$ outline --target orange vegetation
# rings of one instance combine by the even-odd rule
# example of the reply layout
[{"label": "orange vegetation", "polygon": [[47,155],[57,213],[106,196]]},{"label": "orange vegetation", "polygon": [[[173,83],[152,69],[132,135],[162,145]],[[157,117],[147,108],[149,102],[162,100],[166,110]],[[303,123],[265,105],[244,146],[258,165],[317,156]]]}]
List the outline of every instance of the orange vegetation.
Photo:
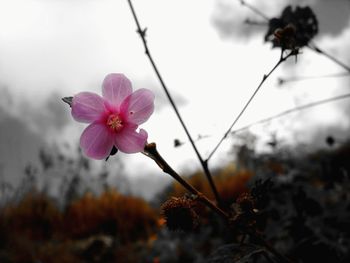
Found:
[{"label": "orange vegetation", "polygon": [[134,241],[140,238],[147,238],[149,234],[153,233],[157,225],[157,214],[144,200],[134,197],[122,195],[115,191],[111,190],[105,192],[98,197],[88,193],[81,198],[71,203],[65,214],[64,228],[72,238],[80,238],[88,236],[92,234],[100,234],[117,235],[119,240],[123,242]]},{"label": "orange vegetation", "polygon": [[[224,203],[230,204],[242,193],[248,191],[247,184],[252,177],[253,173],[247,170],[235,171],[234,167],[229,166],[224,169],[219,171],[214,177],[214,181],[218,191]],[[191,184],[198,190],[211,199],[214,199],[214,197],[207,180],[204,174],[198,172],[193,175],[186,180]],[[174,183],[173,191],[170,194],[170,196],[183,196],[187,191],[178,183]]]}]

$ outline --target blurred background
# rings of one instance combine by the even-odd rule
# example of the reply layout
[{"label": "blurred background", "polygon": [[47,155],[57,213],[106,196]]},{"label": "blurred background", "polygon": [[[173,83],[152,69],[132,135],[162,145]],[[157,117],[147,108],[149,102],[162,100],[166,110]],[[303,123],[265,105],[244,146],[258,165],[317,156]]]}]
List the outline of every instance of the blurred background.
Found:
[{"label": "blurred background", "polygon": [[[101,92],[101,84],[106,74],[114,72],[124,73],[132,81],[134,89],[149,88],[156,94],[155,111],[149,121],[141,126],[149,133],[149,142],[156,142],[160,153],[181,175],[188,176],[198,188],[212,197],[194,152],[149,63],[127,2],[116,0],[0,0],[0,190],[1,218],[0,262],[201,262],[214,248],[233,240],[220,237],[220,226],[208,227],[219,223],[205,214],[207,227],[184,239],[181,233],[168,234],[159,207],[170,196],[182,196],[185,192],[151,161],[141,154],[129,155],[118,153],[106,162],[89,160],[81,154],[78,144],[84,125],[74,122],[69,107],[61,101],[61,97],[72,96],[81,91]],[[350,100],[346,98],[299,111],[255,125],[251,124],[297,107],[346,94],[349,90],[349,71],[325,56],[304,46],[297,57],[288,59],[269,77],[233,130],[249,127],[227,138],[209,161],[221,194],[229,205],[242,193],[250,191],[257,182],[271,177],[274,181],[275,195],[281,197],[281,189],[295,197],[289,204],[293,209],[303,197],[313,200],[314,215],[306,213],[302,216],[319,216],[318,211],[325,211],[330,201],[319,198],[327,193],[335,203],[341,199],[349,202],[348,190],[349,154]],[[203,157],[207,158],[263,78],[279,60],[280,50],[264,39],[269,27],[267,20],[237,0],[184,1],[134,0],[134,5],[142,26],[147,28],[147,43],[166,83]],[[312,41],[317,46],[346,65],[350,65],[350,2],[346,0],[295,0],[263,1],[246,1],[269,18],[279,17],[286,6],[310,6],[318,19],[318,33]],[[331,229],[326,243],[336,247],[339,260],[345,260],[348,235],[345,230]],[[340,207],[338,211],[347,229],[348,208]],[[185,249],[197,239],[210,241],[198,243],[198,250],[190,252]],[[274,236],[282,250],[290,252],[290,247]],[[286,213],[280,221],[293,222],[293,214]],[[306,176],[313,184],[304,190],[305,181],[297,181]],[[334,226],[340,222],[323,214]],[[318,229],[325,228],[323,217]],[[273,208],[282,215],[279,205]],[[165,258],[168,254],[175,255],[173,259]],[[269,233],[282,232],[276,228]],[[298,236],[293,242],[306,238]],[[287,183],[295,186],[284,189]]]}]

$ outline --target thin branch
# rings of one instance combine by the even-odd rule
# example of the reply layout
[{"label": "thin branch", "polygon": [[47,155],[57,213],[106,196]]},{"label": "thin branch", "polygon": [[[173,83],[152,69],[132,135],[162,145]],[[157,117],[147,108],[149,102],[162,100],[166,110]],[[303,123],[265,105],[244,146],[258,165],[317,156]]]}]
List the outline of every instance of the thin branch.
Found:
[{"label": "thin branch", "polygon": [[[329,98],[322,100],[317,101],[306,104],[293,108],[284,111],[272,116],[251,123],[238,129],[231,131],[230,134],[233,135],[248,129],[251,127],[256,125],[265,123],[284,116],[295,112],[300,111],[307,109],[325,104],[336,101],[350,98],[350,92],[345,94],[334,97]],[[209,137],[209,135],[208,134],[205,138]]]},{"label": "thin branch", "polygon": [[212,202],[204,195],[196,189],[173,170],[171,167],[158,152],[155,143],[150,143],[145,146],[143,153],[142,151],[142,153],[156,162],[156,163],[163,171],[171,176],[178,182],[187,190],[191,193],[197,196],[198,200],[205,204],[208,207],[227,221],[229,220],[229,215],[227,214]]},{"label": "thin branch", "polygon": [[221,199],[215,185],[210,172],[207,164],[203,159],[196,146],[184,122],[170,93],[167,88],[163,79],[152,57],[146,41],[146,29],[142,29],[137,16],[131,0],[128,0],[129,6],[131,10],[134,19],[137,27],[137,32],[141,38],[147,56],[160,82],[162,87],[165,92],[168,99],[176,114],[195,152],[197,157],[198,158],[206,176],[209,182],[211,188],[214,194],[216,201],[221,205]]},{"label": "thin branch", "polygon": [[242,5],[245,6],[253,12],[261,17],[266,20],[268,21],[271,19],[268,16],[263,13],[257,8],[250,4],[246,3],[247,2],[243,0],[239,0]]},{"label": "thin branch", "polygon": [[336,58],[330,54],[321,49],[314,44],[310,45],[308,45],[309,48],[314,51],[325,56],[337,64],[342,67],[349,72],[350,72],[350,66],[347,65]]},{"label": "thin branch", "polygon": [[299,106],[282,112],[280,113],[267,118],[265,118],[247,125],[231,132],[231,134],[235,134],[248,129],[253,126],[256,125],[272,121],[273,120],[292,113],[310,108],[324,104],[336,101],[345,99],[350,98],[350,93],[346,93],[346,94],[341,95],[322,100],[317,101]]},{"label": "thin branch", "polygon": [[283,57],[283,49],[282,49],[280,58],[276,65],[272,68],[268,74],[264,75],[262,80],[256,89],[243,108],[237,116],[224,135],[217,144],[209,155],[207,159],[206,160],[207,163],[213,155],[217,150],[221,144],[226,138],[231,131],[234,126],[243,114],[255,96],[262,86],[263,84],[276,69],[282,63],[290,57],[291,56],[296,54],[292,50],[287,56]]},{"label": "thin branch", "polygon": [[248,18],[244,21],[245,24],[255,26],[264,26],[264,27],[268,26],[268,23],[266,22],[264,22],[252,20]]},{"label": "thin branch", "polygon": [[327,78],[331,78],[346,77],[350,77],[350,72],[342,72],[344,73],[339,73],[323,75],[319,76],[300,76],[288,78],[279,78],[278,80],[278,84],[281,85],[282,85],[289,82],[295,82],[309,80]]}]

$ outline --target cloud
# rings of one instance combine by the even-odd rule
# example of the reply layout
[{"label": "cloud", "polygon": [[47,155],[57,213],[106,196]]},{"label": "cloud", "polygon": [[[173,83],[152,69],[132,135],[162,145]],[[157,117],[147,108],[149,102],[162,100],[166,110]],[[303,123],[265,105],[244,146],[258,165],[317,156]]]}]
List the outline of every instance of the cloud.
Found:
[{"label": "cloud", "polygon": [[16,185],[23,177],[25,166],[30,163],[38,163],[38,155],[39,149],[45,145],[44,139],[29,129],[25,122],[8,114],[1,106],[0,109],[0,160],[0,164],[2,167],[2,179]]},{"label": "cloud", "polygon": [[219,35],[223,38],[231,38],[247,40],[253,35],[261,31],[261,26],[250,26],[244,22],[248,17],[252,17],[248,13],[248,11],[237,2],[231,1],[230,2],[224,1],[218,1],[212,16],[212,23],[214,27],[218,30]]},{"label": "cloud", "polygon": [[[145,88],[150,89],[154,92],[156,97],[155,104],[157,111],[158,111],[166,107],[170,107],[171,105],[161,85],[156,77],[153,79],[148,78],[142,79],[136,79],[133,83],[133,87],[134,89]],[[187,104],[188,102],[186,98],[182,95],[169,87],[167,87],[169,92],[177,107],[181,107]]]},{"label": "cloud", "polygon": [[57,134],[61,132],[70,121],[70,116],[68,108],[67,110],[67,105],[63,103],[61,99],[63,96],[56,92],[52,92],[47,98],[41,98],[36,101],[36,97],[28,98],[23,98],[22,104],[20,102],[19,116],[35,131],[42,135]]},{"label": "cloud", "polygon": [[320,34],[333,35],[337,35],[341,33],[348,25],[350,17],[350,1],[337,0],[333,1],[325,0],[317,0],[312,6],[313,9],[318,18],[319,22]]}]

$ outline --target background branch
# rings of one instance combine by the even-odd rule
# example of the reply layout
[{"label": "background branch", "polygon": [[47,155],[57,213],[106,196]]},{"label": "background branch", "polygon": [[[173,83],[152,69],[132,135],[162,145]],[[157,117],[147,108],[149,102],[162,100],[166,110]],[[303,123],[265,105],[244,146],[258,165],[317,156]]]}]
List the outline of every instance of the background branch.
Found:
[{"label": "background branch", "polygon": [[193,148],[206,176],[218,204],[221,204],[221,199],[218,192],[207,164],[203,159],[196,146],[194,141],[191,136],[188,129],[184,122],[170,93],[167,88],[163,79],[152,57],[146,41],[146,29],[142,29],[137,16],[131,0],[128,0],[129,6],[133,15],[137,27],[137,31],[140,36],[144,46],[145,52],[160,82],[162,87],[165,92],[168,99],[176,114]]},{"label": "background branch", "polygon": [[282,48],[280,58],[276,65],[272,68],[268,74],[264,75],[262,80],[243,108],[237,116],[224,135],[217,144],[209,155],[207,159],[206,160],[207,163],[213,155],[217,150],[221,144],[226,138],[231,131],[234,126],[243,114],[255,96],[262,86],[263,84],[276,69],[282,63],[290,57],[290,56],[295,55],[293,51],[290,52],[287,56],[283,57],[283,50]]},{"label": "background branch", "polygon": [[327,78],[331,78],[344,77],[348,77],[350,76],[350,72],[344,72],[342,73],[337,73],[324,75],[316,76],[299,76],[288,78],[278,78],[278,84],[281,85],[282,85],[289,82],[295,82],[309,80]]},{"label": "background branch", "polygon": [[314,51],[325,56],[337,64],[342,67],[349,72],[350,72],[350,66],[347,65],[336,58],[323,50],[318,47],[314,44],[310,45],[308,45],[309,48]]}]

